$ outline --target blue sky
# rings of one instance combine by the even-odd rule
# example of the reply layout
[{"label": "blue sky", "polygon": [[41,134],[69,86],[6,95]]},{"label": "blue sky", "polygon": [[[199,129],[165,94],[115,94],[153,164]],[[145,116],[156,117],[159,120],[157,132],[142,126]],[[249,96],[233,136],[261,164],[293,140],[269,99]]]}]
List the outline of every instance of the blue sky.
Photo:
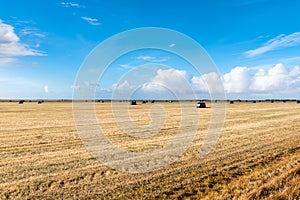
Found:
[{"label": "blue sky", "polygon": [[[72,98],[76,76],[81,65],[90,52],[101,42],[114,35],[127,30],[144,27],[161,27],[171,29],[182,33],[192,38],[204,47],[217,66],[228,98],[299,98],[300,86],[300,29],[298,20],[300,1],[254,0],[223,0],[215,1],[205,0],[172,1],[121,0],[102,1],[92,0],[87,1],[79,0],[69,1],[47,0],[1,1],[0,13],[0,99],[41,98],[59,99]],[[176,90],[184,93],[187,89],[180,84],[183,78],[187,80],[199,98],[209,95],[205,84],[213,82],[214,74],[197,74],[191,65],[176,55],[163,51],[146,49],[127,54],[114,61],[97,85],[96,98],[110,98],[112,93],[119,90],[139,93],[138,98],[147,98],[147,94],[151,94],[151,98],[168,98],[167,92],[161,88],[157,88],[157,84],[162,84],[170,90]],[[123,76],[134,71],[140,75]]]}]

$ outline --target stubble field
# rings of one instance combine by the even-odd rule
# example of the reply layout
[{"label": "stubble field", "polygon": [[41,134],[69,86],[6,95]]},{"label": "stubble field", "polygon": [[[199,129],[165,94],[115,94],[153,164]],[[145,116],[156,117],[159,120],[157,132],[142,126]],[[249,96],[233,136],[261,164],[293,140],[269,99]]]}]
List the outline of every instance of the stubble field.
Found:
[{"label": "stubble field", "polygon": [[[200,123],[195,139],[189,149],[175,162],[158,171],[138,174],[132,174],[118,171],[105,166],[94,159],[84,146],[77,133],[73,119],[71,102],[46,102],[39,105],[35,102],[25,102],[22,106],[15,102],[0,102],[0,199],[152,199],[193,199],[197,198],[204,199],[300,199],[300,104],[293,102],[259,102],[255,104],[250,102],[238,102],[226,105],[226,117],[221,137],[213,150],[203,159],[199,159],[198,153],[208,128],[211,114],[211,108],[199,109],[200,115]],[[127,150],[136,151],[150,151],[161,148],[174,136],[180,125],[181,114],[178,102],[154,102],[164,107],[167,117],[163,129],[152,139],[140,139],[132,140],[118,128],[114,119],[109,102],[101,103],[96,102],[96,108],[100,125],[106,135],[117,145]],[[138,125],[149,124],[149,111],[152,104],[139,104],[135,106],[130,106],[131,119]],[[185,106],[195,108],[196,102],[185,102]]]}]

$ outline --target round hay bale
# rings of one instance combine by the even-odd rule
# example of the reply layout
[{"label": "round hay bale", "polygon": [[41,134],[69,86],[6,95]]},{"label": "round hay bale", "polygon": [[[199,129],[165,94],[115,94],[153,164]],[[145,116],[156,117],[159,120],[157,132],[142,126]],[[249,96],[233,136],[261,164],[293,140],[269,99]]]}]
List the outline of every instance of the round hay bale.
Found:
[{"label": "round hay bale", "polygon": [[251,102],[256,103],[255,99],[254,101]]},{"label": "round hay bale", "polygon": [[234,101],[230,101],[230,104],[234,104]]},{"label": "round hay bale", "polygon": [[132,105],[137,105],[136,100],[133,100],[129,103]]},{"label": "round hay bale", "polygon": [[206,103],[204,102],[198,102],[196,107],[199,108],[206,108]]},{"label": "round hay bale", "polygon": [[23,104],[25,101],[26,100],[21,100],[20,99],[19,104]]}]

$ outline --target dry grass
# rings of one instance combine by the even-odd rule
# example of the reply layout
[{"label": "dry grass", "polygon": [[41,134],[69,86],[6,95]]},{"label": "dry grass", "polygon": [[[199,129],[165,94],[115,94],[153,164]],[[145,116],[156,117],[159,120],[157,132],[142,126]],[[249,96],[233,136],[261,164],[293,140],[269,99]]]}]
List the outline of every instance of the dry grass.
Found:
[{"label": "dry grass", "polygon": [[[149,173],[139,174],[129,174],[113,170],[97,162],[85,149],[76,132],[72,116],[72,104],[67,102],[46,102],[40,105],[33,103],[27,103],[20,105],[14,102],[10,103],[0,102],[0,112],[1,116],[0,125],[0,199],[105,199],[109,198],[120,199],[167,199],[171,198],[188,199],[300,199],[300,105],[293,102],[284,103],[280,102],[273,103],[263,102],[254,104],[250,103],[236,103],[232,105],[227,105],[227,114],[223,132],[214,150],[203,160],[198,160],[198,151],[208,127],[211,109],[199,109],[201,121],[194,143],[183,156],[174,163],[161,170]],[[139,139],[133,140],[118,129],[114,120],[109,103],[97,103],[97,111],[102,128],[112,141],[126,149],[135,150],[151,150],[162,147],[179,127],[180,114],[178,104],[174,103],[161,103],[167,112],[168,117],[162,131],[152,139],[143,140]],[[142,125],[149,124],[149,118],[148,114],[151,104],[130,106],[130,112],[135,123]],[[195,107],[195,102],[186,104]]]}]

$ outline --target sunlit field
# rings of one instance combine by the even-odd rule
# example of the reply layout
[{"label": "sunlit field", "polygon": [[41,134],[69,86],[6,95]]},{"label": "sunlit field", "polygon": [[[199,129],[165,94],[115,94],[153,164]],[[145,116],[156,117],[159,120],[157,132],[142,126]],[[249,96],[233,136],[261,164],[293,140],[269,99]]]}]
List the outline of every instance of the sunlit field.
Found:
[{"label": "sunlit field", "polygon": [[[46,102],[39,104],[35,102],[20,104],[16,102],[0,102],[0,199],[149,199],[197,198],[206,199],[300,199],[300,105],[295,102],[242,102],[226,103],[226,114],[225,123],[220,137],[214,148],[204,159],[200,159],[198,155],[203,139],[207,132],[211,115],[210,102],[207,103],[208,108],[196,109],[196,102],[184,102],[185,106],[189,106],[200,112],[200,123],[195,139],[189,149],[175,162],[158,171],[135,174],[117,171],[106,166],[94,159],[84,146],[77,133],[73,118],[71,102]],[[163,128],[154,138],[144,139],[133,139],[127,136],[119,129],[112,114],[110,102],[96,102],[96,110],[100,125],[105,134],[117,145],[127,150],[136,151],[152,151],[163,147],[176,133],[180,125],[180,108],[178,102],[159,102],[143,104],[139,101],[137,106],[129,106],[132,119],[137,125],[149,124],[149,111],[152,105],[162,105],[166,112],[166,120]],[[123,105],[129,102],[118,102]]]}]

